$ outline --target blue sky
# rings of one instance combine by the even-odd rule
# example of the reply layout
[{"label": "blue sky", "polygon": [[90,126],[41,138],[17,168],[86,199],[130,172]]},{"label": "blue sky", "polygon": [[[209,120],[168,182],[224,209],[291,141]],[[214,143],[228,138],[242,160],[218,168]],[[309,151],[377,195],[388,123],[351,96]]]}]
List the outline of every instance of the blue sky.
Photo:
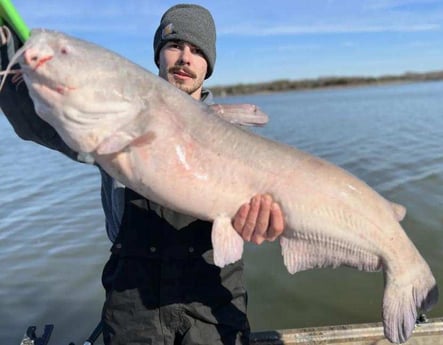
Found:
[{"label": "blue sky", "polygon": [[[298,79],[345,75],[376,76],[387,74],[399,74],[410,71],[420,72],[443,69],[443,0],[259,0],[252,1],[214,0],[210,1],[192,1],[206,7],[212,12],[217,26],[217,60],[214,74],[207,82],[208,86],[267,81],[281,79]],[[44,1],[12,0],[16,7],[30,28],[42,27],[54,29],[97,43],[121,54],[155,73],[157,69],[153,61],[152,36],[164,11],[179,1],[157,0],[111,0],[103,1],[83,0],[71,1],[49,0]]]}]

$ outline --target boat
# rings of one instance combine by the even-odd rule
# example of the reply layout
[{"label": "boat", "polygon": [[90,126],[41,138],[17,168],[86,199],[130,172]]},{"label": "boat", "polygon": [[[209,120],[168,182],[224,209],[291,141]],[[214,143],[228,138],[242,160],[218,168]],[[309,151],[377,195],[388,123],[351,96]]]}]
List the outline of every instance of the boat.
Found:
[{"label": "boat", "polygon": [[[328,344],[339,345],[387,345],[392,344],[384,337],[382,323],[369,323],[301,328],[252,332],[250,338],[250,345],[324,345]],[[417,322],[414,333],[404,345],[443,345],[443,317],[439,318],[427,319],[423,314]],[[47,345],[54,327],[51,323],[45,326],[43,334],[39,338],[36,334],[36,326],[29,326],[20,345]],[[84,343],[84,345],[93,345],[101,334],[102,330],[102,325],[100,321],[92,333]]]},{"label": "boat", "polygon": [[[364,323],[362,324],[356,324],[301,328],[255,332],[251,334],[251,345],[324,345],[328,344],[339,345],[388,345],[392,344],[384,337],[382,323]],[[443,317],[439,318],[425,319],[417,323],[413,334],[404,345],[443,345]]]}]

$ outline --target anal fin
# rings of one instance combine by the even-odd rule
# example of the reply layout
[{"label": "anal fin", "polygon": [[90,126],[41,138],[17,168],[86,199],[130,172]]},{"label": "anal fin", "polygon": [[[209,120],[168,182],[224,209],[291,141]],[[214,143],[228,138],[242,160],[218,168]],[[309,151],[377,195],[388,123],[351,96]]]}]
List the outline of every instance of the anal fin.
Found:
[{"label": "anal fin", "polygon": [[217,115],[227,121],[233,124],[238,124],[244,126],[262,126],[266,124],[269,119],[267,115],[263,112],[256,106],[251,104],[214,104],[208,107]]},{"label": "anal fin", "polygon": [[381,269],[381,261],[379,257],[362,249],[344,242],[325,237],[315,236],[307,237],[309,236],[290,238],[281,236],[280,241],[284,263],[290,273],[293,274],[300,271],[317,268],[347,266],[359,269],[365,271],[376,271]]}]

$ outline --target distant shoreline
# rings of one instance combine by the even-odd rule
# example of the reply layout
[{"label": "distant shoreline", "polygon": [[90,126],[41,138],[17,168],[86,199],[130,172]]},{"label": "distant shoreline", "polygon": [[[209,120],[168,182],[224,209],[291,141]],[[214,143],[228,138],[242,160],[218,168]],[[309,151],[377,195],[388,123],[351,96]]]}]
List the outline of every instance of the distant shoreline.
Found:
[{"label": "distant shoreline", "polygon": [[377,77],[322,77],[314,79],[291,80],[287,79],[260,83],[240,84],[221,86],[215,86],[209,87],[215,97],[221,97],[252,94],[278,92],[284,91],[309,90],[336,87],[350,87],[368,85],[379,85],[393,83],[420,82],[427,81],[436,81],[443,80],[443,71],[431,71],[433,72],[420,73],[410,72],[399,75],[388,75]]}]

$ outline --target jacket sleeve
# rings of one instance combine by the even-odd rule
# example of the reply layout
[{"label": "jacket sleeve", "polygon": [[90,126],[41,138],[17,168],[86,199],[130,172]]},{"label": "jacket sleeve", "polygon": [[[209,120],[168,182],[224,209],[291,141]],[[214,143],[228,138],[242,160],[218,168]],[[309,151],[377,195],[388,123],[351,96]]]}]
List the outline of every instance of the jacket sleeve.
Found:
[{"label": "jacket sleeve", "polygon": [[[16,84],[11,81],[12,77],[9,74],[0,92],[0,107],[16,133],[21,139],[32,141],[46,147],[60,152],[74,160],[84,160],[74,151],[68,147],[54,129],[36,114],[33,102],[29,95],[28,90],[24,82]],[[7,29],[8,33],[7,43],[0,46],[0,62],[2,71],[6,69],[10,59],[21,44],[17,37],[11,30]],[[0,30],[4,30],[4,27],[0,27]],[[13,68],[19,68],[18,64]]]}]

